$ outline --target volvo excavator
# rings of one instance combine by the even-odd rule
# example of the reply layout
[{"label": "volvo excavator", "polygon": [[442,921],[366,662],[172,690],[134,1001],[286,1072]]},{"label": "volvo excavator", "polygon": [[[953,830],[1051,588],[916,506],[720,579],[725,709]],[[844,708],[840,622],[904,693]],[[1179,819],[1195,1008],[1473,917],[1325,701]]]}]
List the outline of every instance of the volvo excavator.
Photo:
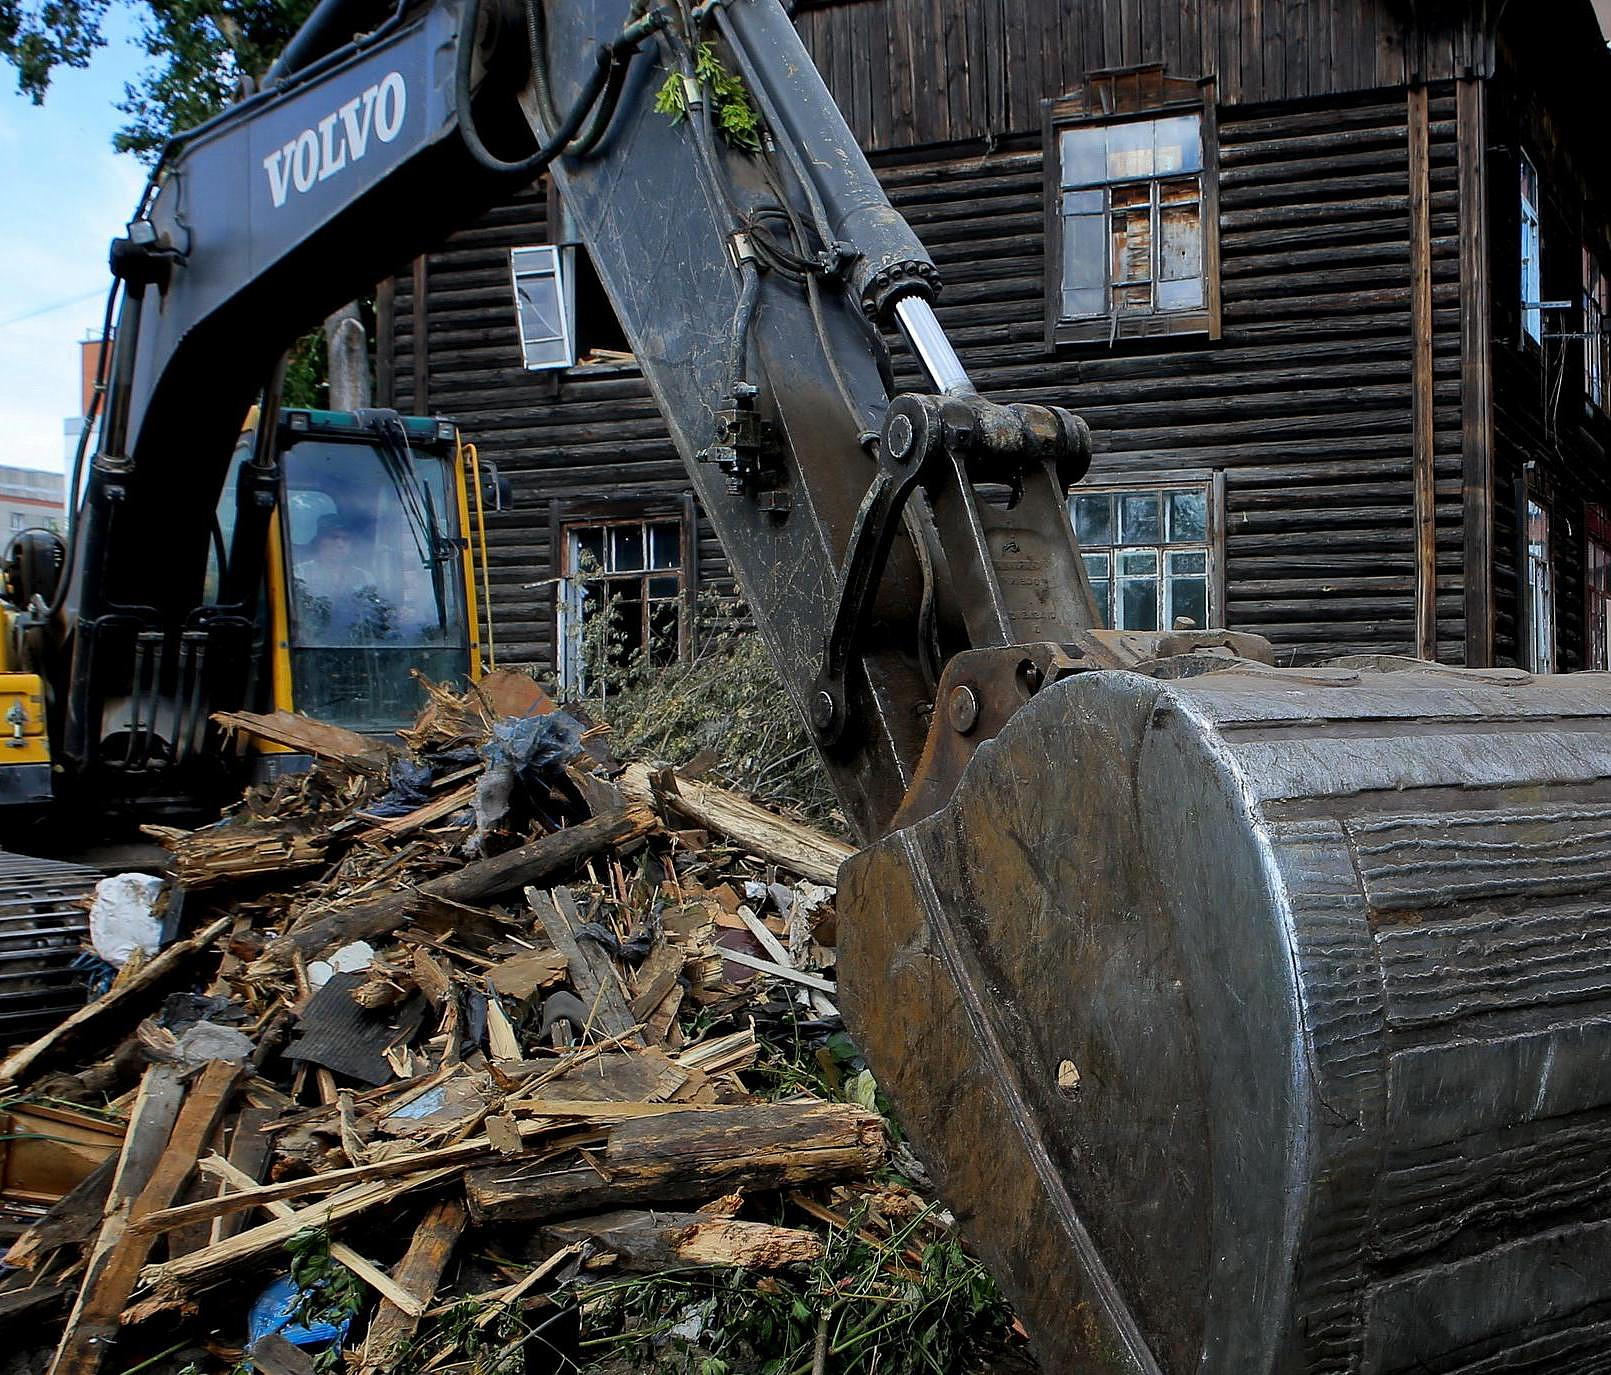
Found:
[{"label": "volvo excavator", "polygon": [[[1088,428],[1068,409],[982,397],[935,315],[941,274],[881,189],[777,0],[425,0],[376,17],[358,0],[324,0],[258,91],[170,147],[112,260],[123,294],[106,422],[73,538],[64,751],[77,767],[124,749],[131,683],[176,715],[231,705],[239,587],[208,594],[210,527],[221,497],[235,506],[233,545],[263,539],[271,473],[252,468],[227,492],[236,432],[277,355],[320,316],[546,169],[593,262],[787,686],[864,846],[840,873],[840,988],[849,1025],[971,1243],[995,1270],[1048,1371],[1197,1375],[1606,1370],[1611,1367],[1611,685],[1601,676],[1543,677],[1382,658],[1282,669],[1262,639],[1213,629],[1142,635],[1102,630],[1065,505],[1090,460]],[[733,146],[699,66],[714,57],[743,85],[760,150]],[[909,350],[927,386],[897,391],[890,349]]]}]

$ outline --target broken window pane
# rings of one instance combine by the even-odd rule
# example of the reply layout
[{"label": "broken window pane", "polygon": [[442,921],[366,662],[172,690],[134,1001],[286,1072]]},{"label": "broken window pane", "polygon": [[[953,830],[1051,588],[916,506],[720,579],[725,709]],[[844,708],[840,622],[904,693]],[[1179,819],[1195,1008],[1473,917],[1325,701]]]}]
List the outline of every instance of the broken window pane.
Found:
[{"label": "broken window pane", "polygon": [[[1203,273],[1201,116],[1186,113],[1161,119],[1077,127],[1061,131],[1059,145],[1062,162],[1060,318],[1079,319],[1102,315],[1201,310],[1207,302]],[[1099,231],[1096,219],[1106,211],[1107,219]],[[1107,243],[1098,245],[1097,233],[1106,234]],[[1105,156],[1098,166],[1099,139]]]},{"label": "broken window pane", "polygon": [[558,250],[550,245],[511,249],[510,259],[524,366],[530,370],[569,366],[572,360],[571,336],[565,298],[565,283],[561,270]]},{"label": "broken window pane", "polygon": [[650,527],[651,547],[650,567],[656,569],[677,568],[681,566],[681,525],[676,522],[656,523]]}]

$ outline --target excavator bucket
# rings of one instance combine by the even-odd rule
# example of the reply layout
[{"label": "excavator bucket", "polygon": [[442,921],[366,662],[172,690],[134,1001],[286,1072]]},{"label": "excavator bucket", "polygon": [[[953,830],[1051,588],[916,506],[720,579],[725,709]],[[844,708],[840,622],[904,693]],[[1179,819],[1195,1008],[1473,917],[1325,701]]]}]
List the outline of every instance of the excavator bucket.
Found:
[{"label": "excavator bucket", "polygon": [[1175,682],[1124,670],[1082,673],[1042,689],[971,762],[948,806],[858,854],[840,876],[844,1008],[884,1088],[970,1237],[1017,1304],[1048,1371],[1240,1375],[1297,1372],[1582,1372],[1607,1370],[1611,1323],[1611,678],[1433,668],[1279,670],[1246,665]]}]

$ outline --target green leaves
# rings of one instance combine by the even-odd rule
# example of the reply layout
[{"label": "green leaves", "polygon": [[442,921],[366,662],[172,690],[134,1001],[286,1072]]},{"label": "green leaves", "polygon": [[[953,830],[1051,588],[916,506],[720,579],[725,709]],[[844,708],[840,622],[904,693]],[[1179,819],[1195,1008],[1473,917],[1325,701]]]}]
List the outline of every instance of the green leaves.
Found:
[{"label": "green leaves", "polygon": [[[758,152],[761,148],[762,121],[741,78],[727,69],[712,42],[701,42],[696,49],[695,76],[711,105],[715,126],[730,145],[748,152]],[[655,97],[654,110],[676,122],[688,117],[686,92],[680,74],[674,72],[669,74]]]},{"label": "green leaves", "polygon": [[0,0],[0,52],[17,70],[19,90],[30,96],[35,104],[42,103],[55,67],[84,68],[93,52],[105,44],[101,24],[110,6],[110,0],[48,0],[44,3],[31,3],[27,0]]}]

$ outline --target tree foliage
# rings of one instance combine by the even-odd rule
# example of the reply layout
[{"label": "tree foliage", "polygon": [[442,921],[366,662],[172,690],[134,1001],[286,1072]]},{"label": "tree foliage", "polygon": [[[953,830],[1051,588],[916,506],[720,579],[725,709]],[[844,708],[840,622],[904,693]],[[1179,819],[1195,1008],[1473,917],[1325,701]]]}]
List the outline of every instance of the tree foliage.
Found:
[{"label": "tree foliage", "polygon": [[[261,75],[312,8],[314,0],[120,0],[140,22],[140,46],[152,61],[134,82],[127,84],[119,109],[129,120],[114,136],[114,146],[151,162],[170,135],[200,123],[238,97],[245,79]],[[114,0],[0,0],[0,52],[16,70],[19,90],[42,103],[57,68],[83,68],[106,42],[105,25]]]}]

